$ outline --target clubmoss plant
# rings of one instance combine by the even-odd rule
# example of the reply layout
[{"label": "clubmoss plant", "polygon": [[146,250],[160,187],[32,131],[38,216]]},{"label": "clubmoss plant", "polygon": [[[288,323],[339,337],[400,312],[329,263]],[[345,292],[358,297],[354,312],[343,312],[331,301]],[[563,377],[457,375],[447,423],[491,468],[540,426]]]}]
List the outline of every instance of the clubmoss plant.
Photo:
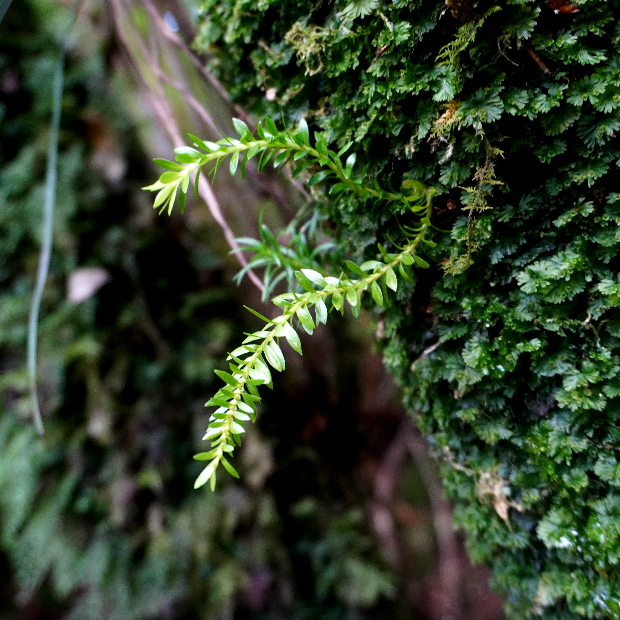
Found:
[{"label": "clubmoss plant", "polygon": [[[384,306],[388,299],[388,288],[395,292],[398,288],[397,270],[406,281],[413,282],[410,266],[428,268],[430,264],[417,254],[420,243],[434,248],[435,243],[426,237],[431,227],[432,204],[436,191],[416,181],[406,180],[398,193],[385,191],[376,184],[372,187],[365,185],[363,179],[352,176],[356,155],[350,155],[343,166],[340,158],[351,147],[350,143],[336,153],[328,149],[324,138],[318,134],[314,148],[311,144],[307,124],[302,118],[295,133],[280,131],[271,119],[267,118],[264,125],[258,122],[257,137],[253,135],[245,123],[237,119],[233,121],[240,139],[225,138],[216,143],[190,136],[196,146],[204,152],[191,147],[175,148],[176,161],[154,160],[166,170],[155,184],[144,188],[157,193],[153,206],[171,214],[177,195],[183,212],[191,175],[195,174],[196,187],[202,166],[214,161],[213,174],[224,159],[230,157],[229,170],[233,176],[239,167],[243,176],[248,159],[260,154],[258,169],[262,169],[273,156],[274,167],[281,167],[291,160],[295,162],[303,160],[292,173],[296,176],[313,164],[322,168],[310,177],[307,184],[314,185],[329,179],[337,181],[329,191],[334,195],[347,191],[358,197],[401,203],[420,218],[416,226],[400,226],[406,238],[398,253],[388,253],[379,245],[382,260],[368,260],[359,265],[351,261],[345,263],[350,275],[342,271],[338,277],[325,275],[314,269],[302,268],[294,271],[294,276],[302,292],[285,293],[272,298],[272,303],[283,310],[280,316],[270,319],[252,309],[246,308],[266,323],[262,329],[248,335],[240,346],[228,354],[230,372],[219,370],[214,371],[226,384],[205,404],[216,408],[210,419],[209,427],[203,439],[211,442],[211,450],[195,455],[195,460],[210,461],[194,483],[197,489],[209,481],[213,491],[216,484],[216,472],[220,464],[234,477],[240,476],[226,457],[232,455],[245,432],[243,422],[256,420],[256,404],[260,402],[258,387],[264,385],[272,387],[271,367],[279,372],[285,369],[285,359],[280,344],[281,339],[286,340],[293,350],[302,355],[300,338],[294,326],[294,320],[310,335],[319,324],[326,323],[330,309],[344,312],[345,305],[349,305],[354,316],[359,316],[362,294],[368,290],[377,306]],[[258,246],[246,243],[254,250]]]}]

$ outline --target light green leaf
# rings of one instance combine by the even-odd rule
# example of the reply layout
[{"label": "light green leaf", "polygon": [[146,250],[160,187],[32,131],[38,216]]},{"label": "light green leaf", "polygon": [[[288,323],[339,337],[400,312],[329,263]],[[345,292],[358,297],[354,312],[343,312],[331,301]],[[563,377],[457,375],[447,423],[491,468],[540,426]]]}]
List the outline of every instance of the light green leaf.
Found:
[{"label": "light green leaf", "polygon": [[195,481],[194,488],[197,489],[204,485],[214,473],[215,469],[216,463],[217,462],[213,461],[204,469]]},{"label": "light green leaf", "polygon": [[360,269],[364,271],[365,272],[374,271],[384,266],[382,262],[374,260],[370,260],[365,262],[360,265]]},{"label": "light green leaf", "polygon": [[335,291],[332,296],[332,302],[337,311],[341,311],[343,307],[343,296],[341,292],[339,291]]},{"label": "light green leaf", "polygon": [[273,323],[273,321],[272,320],[265,317],[261,314],[249,307],[244,305],[244,308],[259,318],[263,320],[268,323]]},{"label": "light green leaf", "polygon": [[354,307],[358,305],[359,301],[359,297],[358,292],[356,289],[352,288],[347,290],[346,295],[346,299],[351,306]]},{"label": "light green leaf", "polygon": [[308,185],[312,186],[317,184],[329,177],[333,173],[328,170],[321,170],[313,175],[308,181]]},{"label": "light green leaf", "polygon": [[230,430],[233,434],[238,435],[243,435],[245,432],[245,430],[242,425],[241,425],[233,420],[230,424]]},{"label": "light green leaf", "polygon": [[170,184],[165,186],[160,190],[155,199],[153,206],[153,208],[157,208],[165,202],[169,197],[175,189],[176,186],[174,184]]},{"label": "light green leaf", "polygon": [[278,131],[277,127],[272,119],[268,117],[267,116],[264,120],[265,124],[265,127],[270,134],[274,137],[278,135]]},{"label": "light green leaf", "polygon": [[229,474],[236,478],[240,477],[238,473],[234,467],[224,458],[222,456],[221,461],[221,462],[223,466]]},{"label": "light green leaf", "polygon": [[186,155],[191,156],[193,160],[200,159],[201,155],[199,151],[191,147],[186,146],[182,146],[174,149],[174,153],[177,155]]},{"label": "light green leaf", "polygon": [[302,351],[301,342],[299,336],[293,327],[287,322],[281,325],[284,330],[284,336],[293,350],[302,355]]},{"label": "light green leaf", "polygon": [[294,274],[297,281],[307,292],[314,293],[316,292],[312,282],[310,280],[302,271],[295,271]]},{"label": "light green leaf", "polygon": [[326,287],[327,283],[326,279],[318,272],[314,270],[310,269],[301,269],[305,276],[314,283],[321,287]]},{"label": "light green leaf", "polygon": [[158,165],[168,170],[175,171],[181,171],[185,170],[185,166],[179,163],[174,162],[160,158],[156,158],[152,161]]},{"label": "light green leaf", "polygon": [[401,263],[400,265],[399,263],[399,271],[402,277],[408,282],[413,283],[414,281],[412,276],[410,272],[411,271],[409,267]]},{"label": "light green leaf", "polygon": [[220,436],[222,431],[221,428],[215,427],[209,427],[206,432],[202,439],[205,440],[213,439],[215,437]]},{"label": "light green leaf", "polygon": [[406,265],[411,265],[415,262],[414,261],[413,257],[409,254],[408,253],[404,253],[400,256],[402,256],[402,262]]},{"label": "light green leaf", "polygon": [[236,131],[243,139],[246,135],[251,137],[251,133],[246,123],[239,119],[233,117],[232,121]]},{"label": "light green leaf", "polygon": [[237,404],[237,408],[241,411],[245,412],[246,413],[254,413],[254,409],[243,401],[238,401]]},{"label": "light green leaf", "polygon": [[337,155],[339,157],[341,157],[353,144],[353,142],[349,142],[343,146],[339,151]]},{"label": "light green leaf", "polygon": [[217,453],[217,450],[212,450],[208,452],[203,452],[195,455],[193,456],[194,460],[203,461],[209,460],[213,458],[214,458]]},{"label": "light green leaf", "polygon": [[272,379],[271,374],[269,368],[266,364],[261,357],[255,359],[254,368],[260,372],[266,380],[266,384],[272,384]]},{"label": "light green leaf", "polygon": [[424,268],[429,268],[430,266],[428,262],[421,258],[417,255],[412,256],[419,267]]},{"label": "light green leaf", "polygon": [[299,320],[305,328],[311,330],[315,329],[315,325],[313,320],[308,310],[304,306],[297,309],[296,313]]},{"label": "light green leaf", "polygon": [[385,277],[386,285],[395,292],[398,286],[397,282],[397,278],[394,270],[390,267],[387,271]]},{"label": "light green leaf", "polygon": [[224,407],[228,409],[229,405],[228,401],[222,397],[216,395],[210,399],[209,400],[205,405],[207,407],[211,406]]},{"label": "light green leaf", "polygon": [[230,172],[231,176],[234,176],[236,172],[238,165],[240,153],[240,151],[236,151],[232,156],[230,160]]},{"label": "light green leaf", "polygon": [[275,369],[280,372],[285,369],[285,360],[281,350],[279,346],[273,341],[270,341],[267,345],[264,351],[265,356],[269,364]]},{"label": "light green leaf", "polygon": [[298,127],[298,134],[301,135],[304,144],[308,146],[310,145],[309,135],[309,131],[308,126],[306,121],[303,117],[299,122]]},{"label": "light green leaf", "polygon": [[380,288],[376,281],[373,281],[371,285],[371,294],[376,304],[383,307],[383,296]]},{"label": "light green leaf", "polygon": [[327,309],[323,299],[319,299],[315,306],[316,320],[318,324],[323,323],[324,325],[327,321]]},{"label": "light green leaf", "polygon": [[239,382],[230,374],[224,371],[222,371],[217,369],[213,372],[219,377],[228,384],[232,386],[237,386]]},{"label": "light green leaf", "polygon": [[348,260],[344,262],[350,271],[351,271],[358,276],[364,279],[367,275],[357,264],[349,260]]}]

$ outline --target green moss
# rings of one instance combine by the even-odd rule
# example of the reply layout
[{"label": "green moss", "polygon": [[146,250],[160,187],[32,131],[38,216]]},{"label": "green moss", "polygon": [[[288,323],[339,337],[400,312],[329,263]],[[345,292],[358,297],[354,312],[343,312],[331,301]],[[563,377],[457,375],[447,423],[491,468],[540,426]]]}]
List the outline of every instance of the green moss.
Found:
[{"label": "green moss", "polygon": [[[221,49],[213,66],[238,101],[260,116],[268,114],[293,122],[303,116],[336,147],[355,140],[358,166],[370,178],[397,187],[405,177],[439,188],[436,222],[450,233],[436,233],[432,259],[449,267],[420,275],[417,284],[401,287],[395,302],[385,312],[385,360],[404,389],[404,398],[443,464],[446,489],[457,500],[456,521],[468,531],[471,556],[492,566],[496,586],[506,594],[510,618],[620,618],[619,521],[617,494],[620,453],[620,320],[618,171],[617,109],[620,104],[620,3],[576,0],[577,13],[556,13],[541,1],[437,3],[426,0],[386,2],[294,2],[246,3],[205,0],[198,47]],[[394,210],[379,203],[340,197],[317,206],[334,221],[344,250],[350,244],[358,258],[375,259],[376,244],[402,240]],[[485,209],[466,211],[473,201]]]}]

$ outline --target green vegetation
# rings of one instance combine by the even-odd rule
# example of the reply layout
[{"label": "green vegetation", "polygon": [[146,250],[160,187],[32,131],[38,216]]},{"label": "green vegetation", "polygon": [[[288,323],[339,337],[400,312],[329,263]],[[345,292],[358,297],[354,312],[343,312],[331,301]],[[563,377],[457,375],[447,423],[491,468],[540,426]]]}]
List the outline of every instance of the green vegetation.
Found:
[{"label": "green vegetation", "polygon": [[[342,319],[338,322],[339,346],[329,359],[332,372],[312,366],[313,344],[305,345],[303,362],[281,379],[279,391],[264,394],[262,419],[244,435],[244,450],[235,461],[243,479],[219,480],[216,493],[196,493],[191,486],[202,467],[190,457],[202,448],[201,438],[209,416],[203,407],[205,390],[218,390],[213,369],[225,366],[226,353],[245,332],[256,329],[255,318],[244,311],[240,300],[251,293],[232,284],[234,272],[218,254],[220,229],[206,218],[159,218],[149,210],[148,195],[140,189],[155,173],[135,133],[149,130],[150,120],[138,124],[129,117],[124,93],[137,94],[122,66],[106,3],[83,3],[68,49],[59,137],[59,178],[50,271],[42,299],[39,329],[38,387],[46,434],[40,439],[34,430],[26,364],[27,320],[38,264],[52,105],[51,88],[59,47],[70,17],[70,7],[52,0],[14,1],[0,28],[0,619],[74,620],[250,617],[255,620],[283,617],[292,620],[345,620],[358,613],[370,619],[411,618],[411,603],[396,595],[406,589],[379,553],[365,509],[369,492],[357,460],[377,458],[399,421],[382,422],[383,435],[365,429],[356,377],[369,356],[362,337]],[[97,274],[102,287],[77,303],[67,294],[75,275]],[[432,526],[426,517],[423,533],[425,568],[411,579],[420,579],[433,571]],[[314,235],[305,225],[294,232],[295,253],[302,253]],[[331,447],[344,428],[349,436],[344,454]],[[313,431],[318,410],[330,420],[328,428]],[[266,221],[273,225],[273,207],[262,198]],[[408,494],[424,506],[424,489]],[[296,416],[277,415],[294,407]],[[418,480],[409,472],[410,487]]]},{"label": "green vegetation", "polygon": [[[295,134],[279,131],[272,119],[266,118],[264,127],[259,122],[255,138],[243,121],[233,119],[241,139],[224,138],[217,143],[203,141],[191,135],[195,145],[207,152],[203,154],[191,147],[176,148],[176,161],[154,160],[166,170],[157,182],[145,189],[157,192],[153,207],[171,213],[180,188],[180,208],[183,212],[191,174],[195,174],[196,194],[201,168],[209,162],[215,161],[214,174],[223,159],[230,156],[230,174],[234,175],[241,159],[242,176],[248,160],[260,153],[259,172],[274,154],[274,167],[285,165],[289,161],[306,160],[294,169],[294,178],[313,164],[325,168],[313,174],[308,181],[310,187],[333,177],[337,182],[329,192],[334,195],[347,191],[361,199],[373,198],[379,201],[392,201],[422,215],[418,227],[404,226],[401,231],[409,235],[398,253],[387,253],[381,248],[384,261],[370,260],[360,265],[346,260],[346,267],[359,279],[352,279],[343,272],[337,277],[322,274],[313,269],[303,268],[292,273],[303,292],[278,294],[271,302],[284,310],[276,319],[269,319],[254,310],[248,309],[266,323],[262,329],[248,334],[242,345],[227,355],[231,373],[219,370],[214,371],[226,383],[205,405],[218,407],[209,420],[210,424],[204,439],[211,441],[212,450],[195,455],[196,460],[210,461],[196,481],[196,489],[210,480],[211,490],[215,489],[217,469],[220,463],[234,477],[240,476],[223,454],[231,455],[245,433],[243,422],[256,419],[256,404],[260,402],[258,387],[262,385],[273,387],[269,366],[278,371],[284,371],[285,361],[279,342],[284,338],[297,353],[302,354],[300,337],[292,324],[294,319],[310,336],[318,325],[327,321],[328,306],[344,313],[345,300],[355,317],[359,316],[362,292],[369,290],[376,304],[383,307],[388,301],[388,288],[395,292],[399,289],[395,267],[406,281],[413,283],[413,276],[408,268],[413,265],[428,269],[429,264],[418,255],[418,246],[424,244],[435,248],[435,243],[426,238],[431,227],[432,201],[437,191],[410,180],[404,182],[400,194],[366,186],[361,178],[352,177],[355,155],[351,155],[343,168],[340,157],[351,147],[351,142],[336,153],[328,150],[323,136],[317,135],[315,148],[311,147],[307,123],[302,119]],[[262,244],[250,245],[251,250],[257,251]],[[298,263],[302,263],[304,256],[295,256]],[[315,314],[314,321],[310,312],[313,307]]]},{"label": "green vegetation", "polygon": [[[441,267],[418,272],[412,284],[404,281],[382,313],[384,359],[403,387],[405,400],[441,461],[446,490],[457,502],[456,521],[467,530],[471,557],[493,567],[495,585],[506,594],[509,617],[562,620],[620,617],[620,431],[620,284],[617,277],[620,216],[617,172],[620,93],[620,4],[579,0],[571,3],[516,0],[505,2],[452,2],[359,0],[331,3],[201,0],[202,27],[196,44],[205,51],[219,50],[212,65],[237,101],[260,117],[280,115],[293,126],[303,118],[325,144],[337,150],[354,142],[357,176],[385,188],[411,180],[436,189],[434,223],[450,232],[433,235]],[[408,239],[398,220],[406,211],[406,203],[343,191],[326,197],[317,192],[317,213],[335,229],[340,250],[358,263],[375,259],[378,245],[403,247]],[[231,395],[226,392],[226,413],[231,411]],[[246,376],[240,367],[232,383]]]}]

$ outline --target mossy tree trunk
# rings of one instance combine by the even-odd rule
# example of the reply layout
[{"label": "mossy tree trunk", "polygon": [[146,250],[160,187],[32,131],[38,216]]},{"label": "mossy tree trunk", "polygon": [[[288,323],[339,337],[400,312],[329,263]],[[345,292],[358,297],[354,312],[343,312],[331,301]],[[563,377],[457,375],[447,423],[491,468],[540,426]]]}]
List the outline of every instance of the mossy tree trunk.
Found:
[{"label": "mossy tree trunk", "polygon": [[[403,286],[383,315],[385,360],[403,387],[407,404],[441,461],[446,490],[457,500],[456,521],[468,531],[471,557],[493,567],[496,587],[507,594],[507,611],[512,618],[620,618],[620,401],[620,326],[618,144],[620,93],[620,3],[585,0],[452,2],[359,0],[330,3],[201,0],[202,26],[196,45],[220,51],[213,66],[238,101],[259,116],[269,114],[294,123],[303,117],[337,147],[354,140],[361,171],[383,184],[398,186],[405,177],[437,188],[435,250],[429,253],[437,268],[422,274],[414,285]],[[402,243],[401,224],[408,216],[375,200],[319,198],[318,210],[332,221],[342,246],[360,259],[375,259],[377,244]]]}]

